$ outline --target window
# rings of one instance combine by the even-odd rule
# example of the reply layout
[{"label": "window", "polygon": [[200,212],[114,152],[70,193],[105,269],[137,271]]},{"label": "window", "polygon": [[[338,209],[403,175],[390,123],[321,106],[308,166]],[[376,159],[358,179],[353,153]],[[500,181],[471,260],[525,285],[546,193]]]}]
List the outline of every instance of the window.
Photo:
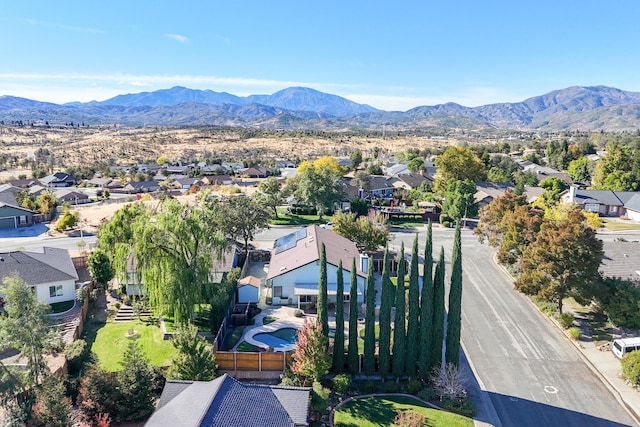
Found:
[{"label": "window", "polygon": [[27,224],[27,216],[22,215],[20,216],[19,217],[19,224],[22,225]]},{"label": "window", "polygon": [[273,289],[273,297],[281,297],[282,295],[282,286],[274,286]]},{"label": "window", "polygon": [[350,294],[344,294],[343,298],[343,302],[348,303],[346,302],[350,302]]},{"label": "window", "polygon": [[599,205],[597,204],[592,204],[588,203],[584,205],[584,210],[588,212],[593,212],[598,213],[599,211]]},{"label": "window", "polygon": [[610,206],[609,209],[609,213],[612,214],[617,214],[618,210],[618,207],[616,206]]},{"label": "window", "polygon": [[55,297],[62,296],[63,294],[63,286],[61,285],[53,285],[55,286],[50,286],[50,297]]},{"label": "window", "polygon": [[299,298],[300,303],[310,303],[314,302],[313,300],[313,296],[311,295],[300,295]]}]

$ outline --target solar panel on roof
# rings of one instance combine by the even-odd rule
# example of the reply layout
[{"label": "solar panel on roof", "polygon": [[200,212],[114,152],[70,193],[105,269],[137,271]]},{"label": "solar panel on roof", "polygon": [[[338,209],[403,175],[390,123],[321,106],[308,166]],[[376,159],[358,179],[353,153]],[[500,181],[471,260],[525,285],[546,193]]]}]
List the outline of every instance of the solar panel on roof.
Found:
[{"label": "solar panel on roof", "polygon": [[303,239],[307,236],[307,232],[305,228],[294,233],[289,234],[280,238],[276,240],[274,245],[275,249],[275,255],[285,251],[290,249],[296,246],[298,240]]}]

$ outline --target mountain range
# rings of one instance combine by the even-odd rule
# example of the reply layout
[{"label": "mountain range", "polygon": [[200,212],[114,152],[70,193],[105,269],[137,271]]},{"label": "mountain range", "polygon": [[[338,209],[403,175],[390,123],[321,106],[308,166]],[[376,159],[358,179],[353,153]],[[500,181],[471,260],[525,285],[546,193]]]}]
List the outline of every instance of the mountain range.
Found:
[{"label": "mountain range", "polygon": [[0,96],[0,120],[6,123],[18,121],[40,123],[52,123],[119,124],[131,126],[149,125],[170,126],[234,126],[292,130],[301,129],[320,130],[405,129],[426,129],[436,127],[489,128],[536,130],[626,131],[640,129],[640,92],[631,92],[605,86],[574,86],[513,103],[499,103],[473,107],[467,107],[453,103],[417,107],[404,112],[379,110],[365,104],[359,104],[342,97],[303,87],[291,87],[269,95],[253,95],[242,97],[227,93],[178,87],[142,93],[121,95],[100,102],[94,101],[85,103],[75,102],[62,105],[9,96]]}]

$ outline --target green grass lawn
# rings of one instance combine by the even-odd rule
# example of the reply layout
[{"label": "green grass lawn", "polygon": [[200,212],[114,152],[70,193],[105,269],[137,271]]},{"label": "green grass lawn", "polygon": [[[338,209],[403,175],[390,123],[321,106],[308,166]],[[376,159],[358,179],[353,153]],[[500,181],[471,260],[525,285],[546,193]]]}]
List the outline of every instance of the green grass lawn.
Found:
[{"label": "green grass lawn", "polygon": [[246,327],[247,326],[236,326],[231,333],[226,335],[225,339],[220,348],[220,350],[224,351],[228,351],[232,349],[236,345],[240,339]]},{"label": "green grass lawn", "polygon": [[381,398],[356,399],[348,403],[335,413],[334,422],[335,427],[350,427],[354,426],[363,427],[392,426],[397,412],[411,410],[419,413],[426,417],[426,425],[430,427],[473,427],[473,420],[467,417],[426,407],[419,401],[403,397],[393,397]]},{"label": "green grass lawn", "polygon": [[[172,358],[176,352],[170,341],[164,341],[162,333],[159,327],[155,325],[148,325],[143,322],[135,321],[136,322],[107,323],[97,331],[95,339],[91,347],[91,351],[96,354],[99,363],[102,368],[108,371],[116,371],[122,369],[120,364],[128,344],[129,340],[135,339],[138,343],[149,360],[151,364],[158,366],[169,366]],[[125,335],[130,329],[135,329],[138,333],[135,338],[127,338]]]},{"label": "green grass lawn", "polygon": [[[209,318],[211,309],[209,304],[200,304],[195,306],[195,318],[193,323],[200,332],[211,332],[211,324]],[[164,315],[163,318],[167,332],[176,332],[176,326],[172,315]]]},{"label": "green grass lawn", "polygon": [[640,230],[640,224],[630,222],[614,221],[609,219],[603,218],[603,225],[607,230],[612,231]]},{"label": "green grass lawn", "polygon": [[266,325],[271,323],[279,319],[275,316],[265,316],[262,321],[263,325]]},{"label": "green grass lawn", "polygon": [[[375,324],[375,341],[378,341],[379,339],[380,332],[380,328],[379,324]],[[364,341],[365,335],[365,329],[362,329],[359,333],[360,339],[361,337]]]},{"label": "green grass lawn", "polygon": [[249,343],[245,341],[243,341],[237,346],[236,350],[239,352],[259,352],[260,348],[259,347]]},{"label": "green grass lawn", "polygon": [[[296,215],[287,213],[286,208],[278,208],[278,218],[272,217],[269,221],[271,225],[283,225],[287,226],[300,225],[308,225],[312,224],[321,223],[317,215]],[[326,219],[327,217],[323,218]]]}]

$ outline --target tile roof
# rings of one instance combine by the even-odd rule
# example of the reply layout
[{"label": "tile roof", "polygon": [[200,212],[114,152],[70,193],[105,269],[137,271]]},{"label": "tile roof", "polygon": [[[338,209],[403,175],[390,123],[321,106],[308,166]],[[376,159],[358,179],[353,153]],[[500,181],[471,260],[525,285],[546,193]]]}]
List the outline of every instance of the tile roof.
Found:
[{"label": "tile roof", "polygon": [[3,278],[16,273],[27,283],[31,285],[35,285],[65,280],[77,280],[78,276],[67,250],[57,248],[43,247],[43,253],[18,251],[10,252],[0,252],[0,277]]},{"label": "tile roof", "polygon": [[149,427],[179,426],[190,427],[225,427],[232,426],[255,427],[269,426],[278,427],[307,425],[310,389],[306,388],[253,385],[241,383],[226,374],[209,382],[167,381],[158,408],[146,424]]},{"label": "tile roof", "polygon": [[313,262],[319,260],[321,244],[325,243],[327,258],[327,263],[337,267],[341,259],[345,269],[350,270],[352,263],[352,259],[356,258],[357,274],[363,277],[367,277],[360,269],[359,259],[360,255],[354,243],[330,230],[323,229],[316,225],[311,225],[304,229],[304,237],[297,239],[293,245],[296,233],[282,237],[277,241],[291,240],[292,246],[287,250],[279,251],[275,247],[272,253],[267,280],[281,275]]}]

